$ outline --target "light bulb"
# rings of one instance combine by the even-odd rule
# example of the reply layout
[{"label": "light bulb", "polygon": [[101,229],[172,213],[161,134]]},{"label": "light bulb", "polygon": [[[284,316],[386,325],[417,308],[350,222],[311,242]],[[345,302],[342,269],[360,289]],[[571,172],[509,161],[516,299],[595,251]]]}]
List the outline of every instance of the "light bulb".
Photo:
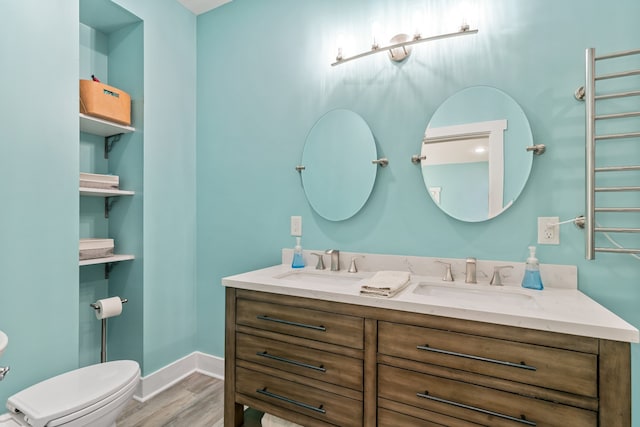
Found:
[{"label": "light bulb", "polygon": [[343,58],[343,49],[344,41],[345,39],[343,34],[339,34],[336,41],[336,46],[337,50],[336,61],[341,61]]},{"label": "light bulb", "polygon": [[372,24],[372,47],[371,45],[372,50],[375,50],[379,48],[380,28],[380,24],[376,21],[375,20]]},{"label": "light bulb", "polygon": [[414,40],[419,40],[422,36],[422,24],[423,20],[421,11],[417,10],[413,13],[412,20],[412,25],[414,30],[414,34],[413,36]]}]

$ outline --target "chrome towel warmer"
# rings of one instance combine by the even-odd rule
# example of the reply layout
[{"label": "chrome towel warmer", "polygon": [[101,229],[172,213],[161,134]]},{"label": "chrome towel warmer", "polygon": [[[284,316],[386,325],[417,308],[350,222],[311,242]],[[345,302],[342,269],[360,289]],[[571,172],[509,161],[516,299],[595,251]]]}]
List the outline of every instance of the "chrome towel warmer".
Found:
[{"label": "chrome towel warmer", "polygon": [[600,121],[625,118],[640,117],[640,111],[635,111],[596,115],[596,101],[620,98],[640,96],[640,90],[634,90],[603,94],[596,94],[596,82],[604,80],[640,75],[640,69],[600,75],[596,75],[596,62],[617,58],[635,55],[640,55],[640,49],[624,51],[600,56],[595,56],[595,48],[587,48],[586,53],[586,85],[577,89],[575,93],[576,98],[585,101],[586,115],[586,145],[585,156],[586,166],[585,170],[586,180],[586,212],[584,218],[584,222],[586,237],[586,259],[591,260],[595,258],[595,252],[604,252],[634,254],[640,253],[640,249],[630,249],[619,247],[595,247],[595,233],[640,233],[640,228],[602,227],[596,224],[595,214],[599,212],[640,212],[640,207],[596,207],[596,193],[603,192],[640,192],[640,186],[626,186],[596,187],[596,174],[612,172],[640,171],[640,166],[622,166],[596,167],[596,143],[600,141],[640,138],[640,131],[635,132],[615,133],[596,135],[596,121]]}]

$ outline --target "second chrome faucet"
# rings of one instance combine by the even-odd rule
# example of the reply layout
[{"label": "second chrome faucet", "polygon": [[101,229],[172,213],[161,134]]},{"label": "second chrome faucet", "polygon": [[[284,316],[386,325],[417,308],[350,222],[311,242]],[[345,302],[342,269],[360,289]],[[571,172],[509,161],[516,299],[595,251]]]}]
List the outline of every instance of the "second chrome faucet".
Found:
[{"label": "second chrome faucet", "polygon": [[466,264],[465,283],[475,284],[477,283],[476,272],[476,258],[470,257],[466,259]]},{"label": "second chrome faucet", "polygon": [[327,254],[331,256],[330,269],[332,271],[339,271],[340,269],[339,256],[339,250],[335,249],[330,249],[325,251],[325,254]]}]

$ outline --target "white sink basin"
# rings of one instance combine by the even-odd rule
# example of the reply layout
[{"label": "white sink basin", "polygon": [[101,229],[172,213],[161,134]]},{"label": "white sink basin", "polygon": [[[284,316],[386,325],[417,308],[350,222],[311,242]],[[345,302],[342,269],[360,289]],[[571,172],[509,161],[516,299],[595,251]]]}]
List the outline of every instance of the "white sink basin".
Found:
[{"label": "white sink basin", "polygon": [[478,287],[481,285],[466,285],[462,287],[450,285],[438,285],[426,283],[419,283],[413,291],[414,294],[423,295],[439,299],[445,299],[452,300],[461,304],[475,307],[493,305],[517,307],[534,309],[539,307],[534,297],[525,293],[520,293],[515,290],[508,290],[502,287]]},{"label": "white sink basin", "polygon": [[361,276],[350,273],[338,272],[324,272],[320,271],[316,272],[310,271],[291,271],[275,276],[273,278],[295,281],[302,281],[322,287],[333,285],[345,286],[352,285],[362,280]]},{"label": "white sink basin", "polygon": [[7,346],[8,342],[8,338],[6,334],[1,331],[0,332],[0,355],[1,357],[3,353]]}]

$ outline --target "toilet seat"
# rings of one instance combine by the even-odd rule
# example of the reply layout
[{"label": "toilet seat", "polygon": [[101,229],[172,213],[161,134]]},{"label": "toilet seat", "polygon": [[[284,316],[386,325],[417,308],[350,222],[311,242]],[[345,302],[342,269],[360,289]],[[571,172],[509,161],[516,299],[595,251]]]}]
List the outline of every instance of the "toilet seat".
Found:
[{"label": "toilet seat", "polygon": [[14,417],[22,418],[26,424],[35,427],[51,427],[63,425],[81,417],[86,416],[125,395],[138,385],[140,374],[139,366],[136,361],[124,360],[92,365],[65,373],[36,384],[10,397],[7,402],[7,408],[12,412]]}]

